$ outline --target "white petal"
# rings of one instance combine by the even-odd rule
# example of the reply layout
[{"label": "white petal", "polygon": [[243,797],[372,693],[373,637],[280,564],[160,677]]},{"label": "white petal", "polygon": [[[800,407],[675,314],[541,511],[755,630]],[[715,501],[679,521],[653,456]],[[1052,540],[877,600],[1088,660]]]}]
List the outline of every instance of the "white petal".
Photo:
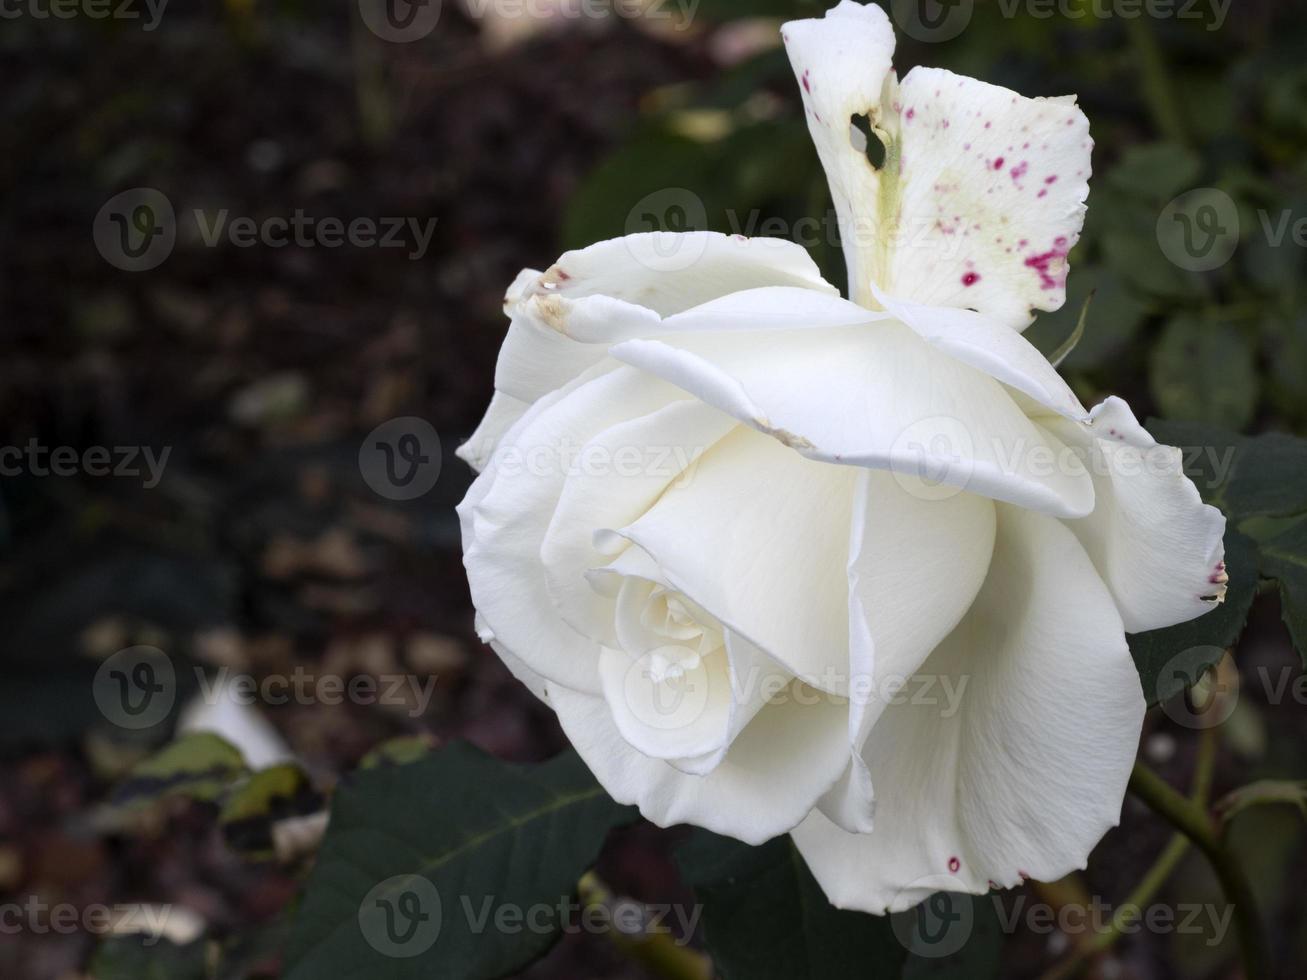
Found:
[{"label": "white petal", "polygon": [[1076,242],[1084,219],[1092,143],[1087,119],[1071,98],[1027,98],[1007,89],[938,69],[918,67],[909,72],[900,85],[899,229],[904,238],[893,251],[882,287],[889,293],[928,305],[966,307],[988,314],[1021,330],[1030,325],[1035,310],[1055,310],[1064,303],[1068,253]]},{"label": "white petal", "polygon": [[[566,253],[544,273],[520,275],[509,292],[510,327],[496,367],[495,388],[528,403],[565,383],[604,359],[608,345],[625,338],[656,335],[665,330],[714,329],[724,320],[721,309],[705,313],[709,320],[663,324],[665,319],[733,293],[764,287],[779,287],[782,294],[770,298],[772,310],[786,306],[785,292],[808,294],[840,303],[835,288],[823,280],[808,253],[800,245],[782,240],[696,232],[683,235],[647,233],[611,240]],[[667,256],[693,257],[689,263],[667,263]],[[767,299],[756,299],[751,309],[764,310]]]},{"label": "white petal", "polygon": [[813,459],[892,470],[908,481],[925,478],[941,496],[960,489],[1065,517],[1084,516],[1093,508],[1093,483],[1059,439],[1029,420],[1000,382],[933,348],[900,323],[884,321],[869,326],[739,334],[700,334],[624,342],[612,348],[614,358],[656,374]]},{"label": "white petal", "polygon": [[[890,66],[895,40],[882,10],[845,0],[822,18],[787,22],[781,29],[800,88],[811,133],[831,187],[849,268],[851,299],[874,307],[873,283],[891,295],[928,305],[975,309],[1021,330],[1030,323],[1035,309],[1054,310],[1063,303],[1067,253],[1075,243],[1083,221],[1091,148],[1087,121],[1071,98],[1035,99],[939,69],[914,68],[899,85]],[[864,114],[886,153],[879,169],[867,159],[863,138],[851,139],[850,119]]]},{"label": "white petal", "polygon": [[484,416],[474,433],[456,451],[456,455],[465,461],[477,472],[484,470],[503,436],[526,412],[530,404],[501,392],[495,392]]},{"label": "white petal", "polygon": [[1096,486],[1096,507],[1091,515],[1067,524],[1077,535],[1115,598],[1127,632],[1141,632],[1185,622],[1212,609],[1223,598],[1226,588],[1223,540],[1226,520],[1219,510],[1202,502],[1194,483],[1183,473],[1181,450],[1160,445],[1141,427],[1124,401],[1113,396],[1094,408],[1092,429],[1062,420],[1048,424],[1069,440],[1079,436],[1089,455],[1089,468]]},{"label": "white petal", "polygon": [[635,658],[626,653],[605,648],[599,661],[604,695],[615,724],[625,742],[647,757],[665,761],[687,775],[706,776],[721,764],[736,738],[765,706],[767,696],[784,690],[792,677],[744,639],[728,634],[727,646],[670,676],[653,672],[651,656]]},{"label": "white petal", "polygon": [[745,727],[722,762],[707,775],[687,775],[666,762],[648,758],[629,746],[618,732],[604,699],[551,685],[549,694],[565,733],[600,782],[617,802],[637,805],[645,818],[662,827],[689,823],[757,845],[793,828],[839,776],[847,761],[846,707],[823,699],[794,700],[767,706]]},{"label": "white petal", "polygon": [[560,617],[549,596],[540,550],[551,516],[562,492],[568,469],[567,450],[583,445],[605,428],[654,411],[679,397],[677,390],[635,370],[623,368],[592,378],[585,376],[547,400],[543,409],[530,413],[510,431],[488,469],[475,482],[459,512],[464,530],[464,559],[474,605],[497,640],[539,674],[555,682],[598,693],[598,645],[569,627]]},{"label": "white petal", "polygon": [[612,556],[600,554],[593,543],[596,530],[624,527],[640,518],[670,486],[691,482],[699,459],[739,423],[716,409],[692,398],[671,402],[655,411],[606,428],[579,449],[575,468],[564,486],[539,550],[551,598],[562,617],[580,632],[613,647],[613,600],[596,592],[584,575],[588,570],[607,564]]},{"label": "white petal", "polygon": [[893,30],[882,8],[844,0],[821,18],[787,22],[781,32],[794,71],[799,82],[809,130],[826,173],[841,232],[841,242],[848,263],[850,298],[861,305],[870,305],[869,283],[879,280],[880,244],[893,217],[876,212],[882,176],[871,166],[862,148],[855,147],[850,138],[851,117],[865,114],[884,143],[887,106],[883,106],[886,84],[892,77],[891,61],[895,45]]},{"label": "white petal", "polygon": [[732,631],[750,640],[798,677],[823,690],[844,691],[848,685],[848,636],[846,572],[849,516],[856,470],[814,463],[748,428],[738,427],[702,456],[687,483],[670,488],[651,509],[619,533],[642,547],[656,561],[665,579]]},{"label": "white petal", "polygon": [[[816,813],[794,831],[795,841],[830,900],[838,906],[880,913],[908,908],[940,888],[976,894],[1029,877],[1052,881],[1083,865],[1089,852],[1118,818],[1146,707],[1115,605],[1080,544],[1060,520],[1001,505],[990,573],[971,611],[923,665],[917,676],[934,679],[930,690],[920,688],[882,713],[864,749],[877,795],[876,826],[871,834],[850,835]],[[950,703],[943,680],[966,686]]]},{"label": "white petal", "polygon": [[[886,471],[864,471],[857,498],[848,569],[852,628],[851,657],[856,673],[866,673],[865,687],[850,694],[850,741],[855,756],[845,777],[823,801],[822,810],[834,823],[855,834],[873,830],[871,779],[860,755],[869,731],[899,689],[970,609],[988,571],[995,538],[995,506],[989,499],[965,493],[941,499],[926,499],[908,492]],[[856,665],[864,658],[873,665],[858,671]]]},{"label": "white petal", "polygon": [[873,291],[882,307],[936,348],[1023,393],[1040,405],[1065,416],[1082,421],[1088,417],[1087,411],[1053,366],[1038,349],[1001,322],[972,310],[943,307],[929,307],[893,298],[873,286]]}]

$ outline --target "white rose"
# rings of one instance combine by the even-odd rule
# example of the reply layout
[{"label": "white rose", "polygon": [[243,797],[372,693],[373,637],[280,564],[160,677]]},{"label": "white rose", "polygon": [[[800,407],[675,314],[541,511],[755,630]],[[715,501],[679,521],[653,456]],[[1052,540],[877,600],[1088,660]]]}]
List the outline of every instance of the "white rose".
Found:
[{"label": "white rose", "polygon": [[[570,740],[610,793],[658,824],[693,823],[755,844],[788,831],[835,904],[875,912],[908,908],[939,887],[971,893],[1067,874],[1118,820],[1145,705],[1124,634],[1190,620],[1223,596],[1222,519],[1180,471],[1178,450],[1158,447],[1119,398],[1086,411],[1045,358],[1020,335],[1035,311],[1063,303],[1066,256],[1081,226],[1091,156],[1087,122],[1071,98],[1032,99],[942,70],[915,68],[899,83],[890,66],[894,37],[882,10],[845,1],[822,19],[791,22],[783,30],[815,142],[832,188],[850,272],[852,301],[841,299],[799,245],[706,233],[634,235],[565,254],[547,272],[524,271],[505,300],[510,320],[487,417],[461,453],[481,472],[460,508],[468,575],[481,635],[557,714]],[[888,152],[878,171],[849,133],[851,116],[865,113]]]}]

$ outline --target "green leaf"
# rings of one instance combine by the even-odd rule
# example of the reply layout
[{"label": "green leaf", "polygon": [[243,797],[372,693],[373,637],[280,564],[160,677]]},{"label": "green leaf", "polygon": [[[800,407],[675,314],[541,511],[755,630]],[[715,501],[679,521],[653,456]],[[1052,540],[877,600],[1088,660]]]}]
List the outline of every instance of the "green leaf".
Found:
[{"label": "green leaf", "polygon": [[895,935],[889,918],[836,909],[830,904],[788,836],[780,837],[756,848],[704,831],[697,831],[677,852],[677,861],[703,907],[704,937],[721,980],[848,980],[898,976],[908,951]]},{"label": "green leaf", "polygon": [[376,746],[363,757],[359,764],[359,769],[368,769],[394,765],[404,765],[417,761],[426,755],[434,748],[435,743],[431,735],[421,734],[410,736],[401,736],[390,739]]},{"label": "green leaf", "polygon": [[1146,294],[1171,299],[1190,299],[1202,296],[1202,282],[1195,274],[1183,270],[1171,262],[1162,251],[1152,230],[1129,229],[1123,230],[1113,229],[1103,234],[1103,254],[1109,266],[1126,281]]},{"label": "green leaf", "polygon": [[1265,805],[1286,804],[1295,806],[1303,815],[1307,817],[1307,782],[1271,780],[1258,781],[1242,786],[1226,795],[1215,804],[1214,812],[1222,824],[1227,824],[1239,813],[1252,807]]},{"label": "green leaf", "polygon": [[315,792],[307,775],[297,764],[286,763],[256,772],[233,789],[223,805],[219,820],[228,843],[250,859],[267,859],[275,856],[272,825],[279,820],[316,812],[322,804],[321,796]]},{"label": "green leaf", "polygon": [[704,197],[704,189],[709,187],[713,150],[704,144],[652,127],[637,134],[598,164],[571,196],[563,224],[562,239],[565,248],[581,248],[598,241],[638,232],[707,230],[710,216],[719,213]]},{"label": "green leaf", "polygon": [[1277,432],[1249,437],[1204,424],[1169,420],[1150,419],[1146,426],[1159,442],[1183,448],[1185,472],[1193,481],[1206,501],[1218,507],[1232,520],[1240,521],[1253,516],[1289,516],[1307,511],[1307,441]]},{"label": "green leaf", "polygon": [[217,735],[207,732],[196,732],[182,737],[136,766],[116,789],[111,801],[114,806],[134,808],[150,805],[162,799],[180,796],[201,801],[214,801],[223,796],[232,784],[246,773],[244,760],[239,750]]},{"label": "green leaf", "polygon": [[1128,641],[1140,678],[1146,701],[1151,706],[1168,700],[1194,684],[1208,668],[1218,662],[1226,649],[1233,646],[1242,632],[1257,589],[1258,579],[1257,551],[1253,542],[1232,527],[1227,527],[1225,538],[1225,560],[1229,581],[1225,600],[1210,611],[1192,620],[1167,628],[1130,635]]},{"label": "green leaf", "polygon": [[[901,933],[914,937],[913,950],[902,973],[903,980],[989,980],[999,975],[1001,958],[1006,936],[998,911],[1000,900],[997,892],[982,896],[936,893],[915,909],[895,916],[900,921],[911,915],[907,923],[908,931],[899,926]],[[949,951],[960,939],[963,944],[955,951]],[[917,916],[925,916],[924,922],[918,921]]]},{"label": "green leaf", "polygon": [[1171,418],[1207,422],[1240,429],[1251,420],[1256,403],[1258,384],[1251,347],[1237,330],[1224,324],[1182,314],[1169,321],[1151,355],[1150,382],[1153,395],[1164,414]]},{"label": "green leaf", "polygon": [[1307,666],[1307,521],[1296,524],[1281,534],[1261,544],[1262,571],[1268,576],[1277,580],[1280,592],[1283,618],[1288,628],[1295,647]]},{"label": "green leaf", "polygon": [[1121,192],[1155,201],[1163,201],[1191,188],[1201,169],[1201,161],[1196,153],[1176,143],[1159,142],[1132,146],[1125,151],[1120,162],[1107,173],[1106,180],[1112,187]]},{"label": "green leaf", "polygon": [[577,879],[592,865],[610,828],[636,819],[635,810],[614,803],[571,750],[538,767],[521,767],[503,763],[466,744],[455,743],[408,765],[364,770],[336,792],[328,831],[298,912],[287,954],[286,980],[429,980],[435,976],[474,980],[500,976],[536,959],[557,939],[561,916],[553,912],[535,923],[529,915],[511,927],[496,926],[500,912],[523,914],[540,905],[554,909],[575,894]]},{"label": "green leaf", "polygon": [[97,980],[208,980],[210,973],[208,966],[209,944],[204,940],[199,940],[181,947],[166,940],[151,940],[144,936],[122,936],[107,939],[97,948],[90,965],[90,974]]}]

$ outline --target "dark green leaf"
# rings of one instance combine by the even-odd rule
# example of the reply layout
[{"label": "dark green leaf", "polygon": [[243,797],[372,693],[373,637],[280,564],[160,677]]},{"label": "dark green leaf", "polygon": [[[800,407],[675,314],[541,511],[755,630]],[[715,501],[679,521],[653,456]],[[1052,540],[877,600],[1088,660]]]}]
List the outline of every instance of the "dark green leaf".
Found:
[{"label": "dark green leaf", "polygon": [[677,853],[678,862],[703,906],[703,935],[722,980],[847,980],[898,976],[908,951],[896,936],[889,918],[836,909],[830,904],[788,836],[777,838],[757,848],[704,831],[698,831]]},{"label": "dark green leaf", "polygon": [[1307,520],[1296,524],[1281,534],[1261,544],[1262,569],[1265,575],[1278,581],[1282,605],[1282,616],[1289,629],[1294,645],[1307,666]]},{"label": "dark green leaf", "polygon": [[1168,700],[1196,682],[1207,668],[1219,661],[1225,650],[1234,645],[1245,625],[1258,584],[1257,553],[1254,543],[1236,530],[1228,527],[1225,536],[1225,559],[1229,582],[1224,602],[1197,618],[1171,627],[1128,636],[1129,645],[1139,673],[1146,701],[1150,706]]},{"label": "dark green leaf", "polygon": [[563,224],[564,248],[578,248],[603,240],[639,232],[660,231],[682,232],[708,229],[710,217],[720,212],[705,199],[705,190],[709,185],[713,151],[707,145],[656,128],[639,133],[601,162],[571,196]]},{"label": "dark green leaf", "polygon": [[899,933],[913,936],[913,949],[902,974],[903,980],[989,980],[999,975],[1000,960],[1006,937],[998,911],[1000,898],[997,892],[982,896],[937,893],[915,909],[896,915],[896,920],[907,920],[906,927],[898,925]]},{"label": "dark green leaf", "polygon": [[1182,315],[1169,321],[1151,356],[1150,383],[1154,397],[1164,414],[1170,418],[1207,422],[1240,429],[1251,420],[1256,403],[1258,384],[1251,347],[1236,329],[1218,322]]},{"label": "dark green leaf", "polygon": [[593,862],[610,828],[635,818],[634,810],[614,804],[573,751],[529,769],[500,762],[463,743],[455,743],[412,764],[366,770],[336,792],[328,832],[298,912],[287,956],[286,980],[413,980],[445,977],[471,980],[501,976],[539,957],[556,939],[561,916],[544,916],[544,926],[525,924],[496,928],[499,911],[521,914],[540,904],[554,907],[575,894],[577,880]]},{"label": "dark green leaf", "polygon": [[1232,520],[1239,521],[1252,516],[1287,516],[1307,511],[1307,441],[1275,432],[1249,437],[1200,423],[1150,419],[1147,426],[1153,436],[1163,443],[1184,449],[1185,472],[1195,483],[1204,499],[1218,507]]},{"label": "dark green leaf", "polygon": [[1164,201],[1192,187],[1201,167],[1201,161],[1196,153],[1178,144],[1165,142],[1129,146],[1118,164],[1107,173],[1106,180],[1118,191],[1156,201]]}]

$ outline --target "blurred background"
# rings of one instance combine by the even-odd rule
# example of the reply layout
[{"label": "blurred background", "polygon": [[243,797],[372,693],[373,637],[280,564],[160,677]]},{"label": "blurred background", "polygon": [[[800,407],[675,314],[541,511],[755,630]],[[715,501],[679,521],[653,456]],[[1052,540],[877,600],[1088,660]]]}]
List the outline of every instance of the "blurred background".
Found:
[{"label": "blurred background", "polygon": [[[522,267],[545,268],[562,250],[633,231],[704,229],[795,237],[841,286],[844,276],[833,212],[777,33],[781,18],[819,15],[827,4],[797,0],[446,0],[421,6],[376,1],[0,0],[0,624],[0,907],[175,907],[173,940],[237,936],[249,948],[224,977],[277,977],[281,931],[304,871],[294,844],[186,798],[125,814],[113,795],[125,774],[162,744],[215,678],[282,679],[239,718],[274,760],[294,754],[310,778],[280,799],[276,818],[312,818],[335,782],[370,756],[463,738],[506,760],[544,760],[566,744],[554,721],[475,638],[454,510],[472,475],[452,454],[488,404],[506,287]],[[887,3],[900,32],[896,68],[937,65],[1034,95],[1078,94],[1096,142],[1087,231],[1073,254],[1068,303],[1027,335],[1046,352],[1063,343],[1093,290],[1085,334],[1062,368],[1087,404],[1121,393],[1140,415],[1211,423],[1229,430],[1307,432],[1307,60],[1307,8],[1268,0],[961,0]],[[1260,777],[1307,778],[1307,706],[1248,679],[1297,666],[1273,594],[1257,602],[1238,656],[1245,687],[1221,730],[1214,792]],[[1289,977],[1307,957],[1302,816],[1290,807],[1251,811],[1235,830]],[[145,976],[96,953],[111,926],[38,929],[27,911],[0,941],[0,976],[26,979]],[[1235,938],[1143,930],[1091,966],[1099,977],[1221,978],[1236,974]],[[1077,880],[1039,894],[1053,904],[1089,895],[1120,903],[1168,839],[1168,830],[1130,799],[1124,818]],[[640,826],[621,833],[601,859],[610,886],[649,902],[686,896],[667,852],[677,834]],[[176,674],[163,713],[138,725],[105,707],[106,664],[140,670],[142,647],[163,652]],[[568,936],[524,977],[646,977],[600,936]],[[1141,750],[1177,786],[1190,778],[1200,733],[1153,711]],[[1017,927],[1005,940],[1003,976],[1038,976],[1060,961],[1074,938]],[[1191,853],[1161,895],[1173,901],[1220,901],[1208,867]],[[331,697],[317,680],[371,678],[377,690]]]}]

